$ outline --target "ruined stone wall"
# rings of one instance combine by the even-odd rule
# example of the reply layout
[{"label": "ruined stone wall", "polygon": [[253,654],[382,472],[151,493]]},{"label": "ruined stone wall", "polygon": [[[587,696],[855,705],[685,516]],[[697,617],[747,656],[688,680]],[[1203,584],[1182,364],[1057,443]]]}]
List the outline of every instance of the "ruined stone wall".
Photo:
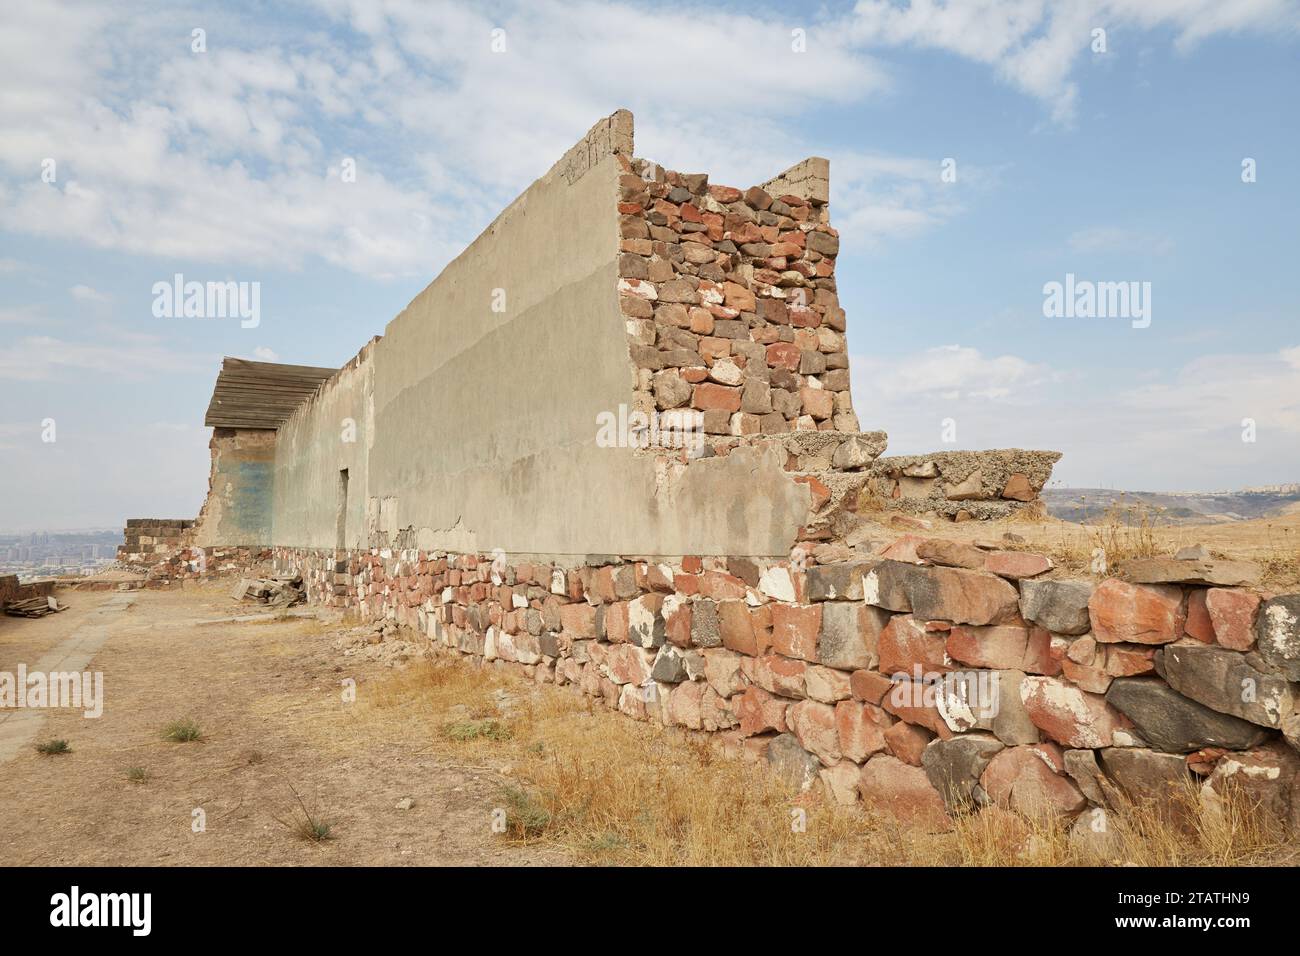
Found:
[{"label": "ruined stone wall", "polygon": [[[852,405],[845,323],[834,276],[840,238],[828,220],[829,170],[825,159],[808,159],[760,187],[736,188],[632,158],[632,116],[622,110],[604,120],[512,204],[344,369],[330,379],[280,427],[271,479],[263,433],[216,432],[212,487],[195,539],[199,546],[392,547],[580,559],[591,554],[785,556],[801,539],[822,540],[849,533],[841,518],[857,501],[886,442],[883,432],[861,433]],[[690,438],[687,447],[645,441],[665,422]]]},{"label": "ruined stone wall", "polygon": [[21,583],[16,574],[0,575],[0,610],[4,607],[5,603],[23,601],[38,597],[47,597],[52,594],[55,582],[51,580],[36,581]]},{"label": "ruined stone wall", "polygon": [[190,539],[200,547],[223,544],[266,545],[272,541],[274,472],[276,449],[276,431],[268,429],[243,429],[215,427],[210,441],[211,465],[208,492]]},{"label": "ruined stone wall", "polygon": [[187,545],[193,534],[195,519],[171,519],[133,518],[126,521],[123,544],[117,548],[117,560],[123,564],[144,569],[168,561],[172,555]]},{"label": "ruined stone wall", "polygon": [[667,171],[653,162],[639,160],[619,180],[619,292],[635,366],[636,407],[651,413],[687,408],[699,411],[707,435],[758,436],[801,430],[859,431],[851,400],[844,310],[839,306],[834,275],[840,237],[830,224],[825,196],[812,200],[791,193],[773,194],[757,186],[745,190],[709,183],[707,175]]},{"label": "ruined stone wall", "polygon": [[[619,291],[619,179],[631,173],[632,116],[621,112],[603,121],[518,199],[389,325],[359,369],[336,376],[281,427],[275,472],[273,540],[284,547],[335,547],[338,471],[349,469],[347,545],[491,551],[576,558],[595,553],[666,555],[701,552],[786,555],[808,519],[811,495],[786,469],[787,453],[779,447],[728,448],[690,466],[644,451],[625,427],[606,443],[601,421],[625,419],[639,401]],[[359,430],[354,448],[340,447],[341,418],[354,418]],[[663,260],[695,271],[680,249]],[[791,225],[812,212],[805,202],[782,224]],[[721,321],[736,316],[718,299]],[[832,308],[824,295],[810,315]],[[702,355],[692,374],[707,372]]]},{"label": "ruined stone wall", "polygon": [[893,456],[875,459],[868,469],[871,478],[864,487],[864,507],[961,520],[987,520],[1001,518],[1030,505],[1037,513],[1040,492],[1050,477],[1055,462],[1062,456],[1057,452],[1004,449],[980,451],[946,451],[923,455]]},{"label": "ruined stone wall", "polygon": [[[263,546],[199,546],[194,541],[197,523],[194,519],[158,519],[135,518],[127,520],[124,532],[124,544],[118,547],[117,561],[126,568],[144,574],[145,587],[163,587],[175,582],[208,576],[250,572],[270,560],[271,552]],[[90,578],[76,583],[78,589],[112,588],[119,584],[115,578],[102,583]]]},{"label": "ruined stone wall", "polygon": [[375,550],[346,553],[278,550],[277,566],[305,574],[311,601],[354,610],[367,620],[391,620],[425,634],[435,649],[583,692],[632,718],[717,735],[736,753],[763,760],[804,787],[821,786],[833,800],[870,803],[935,831],[950,826],[951,815],[993,804],[1059,816],[1087,835],[1107,834],[1107,813],[1130,800],[1172,801],[1191,784],[1212,809],[1232,785],[1243,787],[1282,818],[1300,825],[1300,594],[1266,598],[1248,585],[1257,568],[1199,557],[1135,562],[1100,580],[1057,579],[1047,557],[910,536],[827,563],[690,556],[668,563],[613,556],[575,566],[486,555]]}]

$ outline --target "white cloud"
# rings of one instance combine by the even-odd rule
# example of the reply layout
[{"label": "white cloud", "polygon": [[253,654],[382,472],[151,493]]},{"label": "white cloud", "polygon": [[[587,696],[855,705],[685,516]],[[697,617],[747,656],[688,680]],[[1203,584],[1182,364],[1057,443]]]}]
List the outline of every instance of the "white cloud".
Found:
[{"label": "white cloud", "polygon": [[[807,16],[808,53],[794,54],[786,17],[668,5],[648,10],[626,3],[515,3],[491,10],[464,5],[316,0],[327,29],[307,33],[247,13],[215,11],[207,15],[209,53],[190,52],[191,12],[157,10],[145,21],[111,9],[52,3],[13,7],[0,40],[0,170],[0,228],[136,254],[293,268],[315,259],[368,276],[427,275],[453,256],[498,209],[567,149],[596,119],[623,105],[638,114],[638,152],[679,169],[708,169],[717,181],[744,186],[771,177],[809,152],[789,131],[793,119],[812,108],[858,101],[890,89],[891,78],[876,53],[913,46],[944,50],[984,65],[1067,120],[1077,95],[1073,77],[1094,24],[1174,29],[1184,47],[1221,31],[1293,29],[1298,15],[1279,0],[1177,3],[1167,0],[1100,0],[1048,6],[1043,0],[983,0],[965,4],[863,2],[850,13]],[[962,207],[933,184],[933,159],[838,156],[834,187],[851,224],[873,235],[906,235],[944,222]],[[344,156],[357,160],[357,181],[341,183],[337,171]],[[43,158],[55,158],[59,178],[47,184],[38,175]],[[507,53],[490,51],[490,30],[506,29]],[[731,77],[736,89],[714,85],[719,74]]]},{"label": "white cloud", "polygon": [[1000,176],[999,170],[962,163],[956,165],[956,182],[944,182],[941,176],[944,157],[921,158],[868,153],[839,153],[831,152],[831,188],[835,225],[840,232],[869,247],[878,247],[882,239],[913,236],[958,216],[965,208],[968,200],[987,192]]},{"label": "white cloud", "polygon": [[106,303],[112,300],[111,295],[99,291],[89,286],[82,284],[78,284],[71,287],[69,291],[73,298],[85,302]]},{"label": "white cloud", "polygon": [[26,336],[0,350],[0,380],[37,381],[55,379],[63,371],[99,373],[118,380],[138,381],[160,372],[203,371],[211,366],[211,357],[180,352],[168,347],[155,337],[144,335],[120,334],[121,344],[93,343],[63,340],[50,336]]},{"label": "white cloud", "polygon": [[[1219,33],[1255,32],[1263,35],[1300,32],[1300,9],[1285,0],[1070,0],[1064,3],[1041,0],[920,0],[903,6],[886,0],[860,0],[847,27],[854,41],[871,49],[907,46],[941,50],[991,67],[1005,83],[1046,103],[1056,123],[1071,123],[1077,108],[1080,90],[1072,76],[1082,61],[1090,57],[1125,55],[1122,45],[1127,28],[1150,31],[1162,28],[1175,30],[1177,47],[1186,53],[1202,40]],[[1107,30],[1107,54],[1094,54],[1091,48],[1093,28]]]},{"label": "white cloud", "polygon": [[865,407],[877,407],[881,401],[905,401],[939,398],[946,401],[1023,401],[1040,387],[1059,379],[1059,374],[1044,365],[1033,363],[1012,355],[986,356],[976,349],[957,345],[945,345],[897,359],[853,357],[853,378],[867,397]]},{"label": "white cloud", "polygon": [[[805,156],[777,121],[820,103],[854,100],[884,86],[883,72],[828,29],[813,56],[794,57],[788,29],[768,19],[736,13],[692,11],[689,31],[673,17],[624,5],[518,4],[501,10],[499,21],[472,7],[394,2],[363,6],[322,0],[331,33],[280,34],[272,23],[208,24],[209,53],[193,54],[187,44],[191,13],[160,13],[137,37],[136,20],[104,14],[53,24],[48,10],[14,10],[15,34],[0,49],[13,57],[0,71],[6,106],[0,132],[0,164],[14,175],[0,199],[0,224],[11,231],[80,241],[129,253],[295,267],[313,257],[368,276],[424,275],[452,257],[498,209],[563,153],[596,119],[625,104],[638,111],[643,145],[685,163],[725,162],[715,173],[759,182]],[[786,56],[797,69],[749,71],[743,99],[703,100],[703,63],[776,62]],[[730,146],[758,130],[773,134],[764,147],[737,151]],[[655,49],[654,81],[626,63]],[[490,30],[499,23],[507,30],[508,53],[491,53]],[[57,159],[58,179],[47,184],[37,175],[41,156]],[[341,183],[337,171],[344,156],[357,160],[356,182]]]},{"label": "white cloud", "polygon": [[278,354],[273,350],[264,346],[258,346],[253,351],[253,356],[256,360],[268,362],[275,362],[279,360]]},{"label": "white cloud", "polygon": [[[1049,367],[1011,355],[990,357],[970,347],[948,346],[893,358],[852,357],[854,400],[863,428],[883,428],[890,436],[889,454],[923,453],[948,448],[1046,448],[1065,452],[1053,475],[1070,486],[1122,483],[1131,490],[1200,490],[1294,480],[1300,473],[1300,345],[1265,354],[1222,354],[1200,357],[1176,368],[1116,385],[1114,378],[1078,374],[1065,367]],[[941,435],[945,418],[956,422],[957,444],[945,446]],[[1243,419],[1255,422],[1256,442],[1242,442]]]}]

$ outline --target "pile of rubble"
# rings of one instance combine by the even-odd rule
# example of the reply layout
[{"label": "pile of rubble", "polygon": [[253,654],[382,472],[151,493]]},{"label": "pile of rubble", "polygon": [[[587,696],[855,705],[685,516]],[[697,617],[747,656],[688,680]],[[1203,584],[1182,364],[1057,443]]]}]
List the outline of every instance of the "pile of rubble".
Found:
[{"label": "pile of rubble", "polygon": [[389,667],[402,667],[412,660],[430,656],[430,646],[422,639],[418,643],[405,639],[412,634],[389,620],[352,628],[341,635],[334,642],[334,647],[345,657],[358,657],[366,661],[377,662]]},{"label": "pile of rubble", "polygon": [[230,595],[235,601],[254,601],[274,607],[289,607],[306,602],[306,595],[300,574],[292,576],[246,579],[241,579]]}]

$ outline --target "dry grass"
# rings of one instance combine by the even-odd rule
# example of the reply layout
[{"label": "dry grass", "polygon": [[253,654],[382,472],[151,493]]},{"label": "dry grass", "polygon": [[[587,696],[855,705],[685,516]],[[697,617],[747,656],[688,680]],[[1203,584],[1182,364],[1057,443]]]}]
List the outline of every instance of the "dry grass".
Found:
[{"label": "dry grass", "polygon": [[1029,550],[1046,550],[1056,565],[1064,570],[1077,573],[1098,573],[1098,558],[1102,559],[1107,574],[1120,562],[1135,558],[1145,558],[1173,554],[1188,541],[1184,527],[1162,525],[1160,511],[1144,503],[1126,504],[1122,499],[1107,507],[1097,518],[1080,524],[1057,522],[1042,527],[1046,534],[1033,535],[1031,540],[1017,546]]},{"label": "dry grass", "polygon": [[199,741],[202,737],[201,727],[192,719],[186,718],[169,722],[161,732],[163,739],[174,742],[192,742]]},{"label": "dry grass", "polygon": [[1283,581],[1293,581],[1300,580],[1300,535],[1296,528],[1268,523],[1265,527],[1266,544],[1263,553],[1256,558],[1264,569],[1266,580]]},{"label": "dry grass", "polygon": [[[1300,590],[1300,509],[1264,519],[1194,524],[1172,523],[1162,509],[1141,503],[1117,502],[1080,524],[1018,512],[1010,518],[992,522],[936,523],[933,535],[960,541],[999,541],[999,546],[1051,555],[1061,575],[1092,575],[1094,550],[1103,549],[1110,567],[1127,558],[1172,555],[1185,546],[1204,545],[1215,558],[1249,561],[1261,565],[1261,586],[1279,593]],[[898,533],[882,526],[881,537]],[[1021,540],[1002,538],[1008,530]]]},{"label": "dry grass", "polygon": [[[763,766],[723,755],[716,740],[635,722],[562,689],[529,685],[466,661],[421,662],[372,686],[356,717],[372,730],[422,728],[429,747],[442,750],[459,761],[495,766],[506,778],[499,795],[505,839],[520,844],[556,846],[586,863],[628,865],[1089,865],[1100,863],[1151,865],[1236,865],[1294,861],[1296,850],[1247,800],[1230,800],[1218,814],[1205,811],[1191,788],[1162,807],[1131,807],[1112,815],[1116,836],[1101,858],[1071,838],[1059,823],[996,811],[959,817],[951,834],[929,834],[872,813],[832,805],[816,793],[794,794]],[[475,722],[509,732],[449,734],[445,728]]]},{"label": "dry grass", "polygon": [[290,783],[288,787],[295,801],[288,814],[272,815],[276,822],[301,840],[318,844],[334,838],[333,825],[321,817],[320,813],[312,811],[295,788]]},{"label": "dry grass", "polygon": [[1109,833],[1088,841],[1074,839],[1068,830],[1050,817],[1029,817],[996,810],[962,816],[955,821],[954,843],[960,864],[982,866],[1054,866],[1109,865],[1164,867],[1207,866],[1294,865],[1300,862],[1300,850],[1279,822],[1245,793],[1236,790],[1212,808],[1202,803],[1196,786],[1191,782],[1162,801],[1128,802],[1107,815]]}]

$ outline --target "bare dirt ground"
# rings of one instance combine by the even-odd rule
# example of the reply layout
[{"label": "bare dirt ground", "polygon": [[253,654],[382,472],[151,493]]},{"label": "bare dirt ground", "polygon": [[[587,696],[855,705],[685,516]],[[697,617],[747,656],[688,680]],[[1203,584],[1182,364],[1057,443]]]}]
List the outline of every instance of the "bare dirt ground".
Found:
[{"label": "bare dirt ground", "polygon": [[[34,740],[66,739],[72,753],[44,757],[29,745],[0,767],[0,856],[7,865],[135,865],[140,864],[275,865],[522,865],[566,862],[556,849],[511,844],[491,831],[491,811],[500,804],[501,774],[489,765],[461,765],[429,749],[421,729],[382,728],[357,719],[358,706],[342,701],[341,680],[352,676],[363,701],[371,683],[393,675],[383,663],[343,657],[324,625],[298,618],[276,623],[195,624],[199,621],[248,612],[227,599],[225,586],[190,587],[173,592],[131,591],[132,606],[111,619],[108,638],[89,665],[104,674],[104,712],[98,720],[64,710],[47,711]],[[19,661],[29,665],[91,622],[118,592],[61,592],[71,609],[39,620],[0,618],[0,670],[14,672]],[[319,843],[302,839],[275,818],[295,823],[295,789],[316,818],[330,823],[332,838]],[[164,725],[187,717],[198,724],[203,736],[193,743],[163,740]],[[196,808],[205,814],[205,832],[193,832]],[[128,779],[132,767],[148,774],[142,783]],[[404,798],[414,799],[410,810],[394,808]]]}]

